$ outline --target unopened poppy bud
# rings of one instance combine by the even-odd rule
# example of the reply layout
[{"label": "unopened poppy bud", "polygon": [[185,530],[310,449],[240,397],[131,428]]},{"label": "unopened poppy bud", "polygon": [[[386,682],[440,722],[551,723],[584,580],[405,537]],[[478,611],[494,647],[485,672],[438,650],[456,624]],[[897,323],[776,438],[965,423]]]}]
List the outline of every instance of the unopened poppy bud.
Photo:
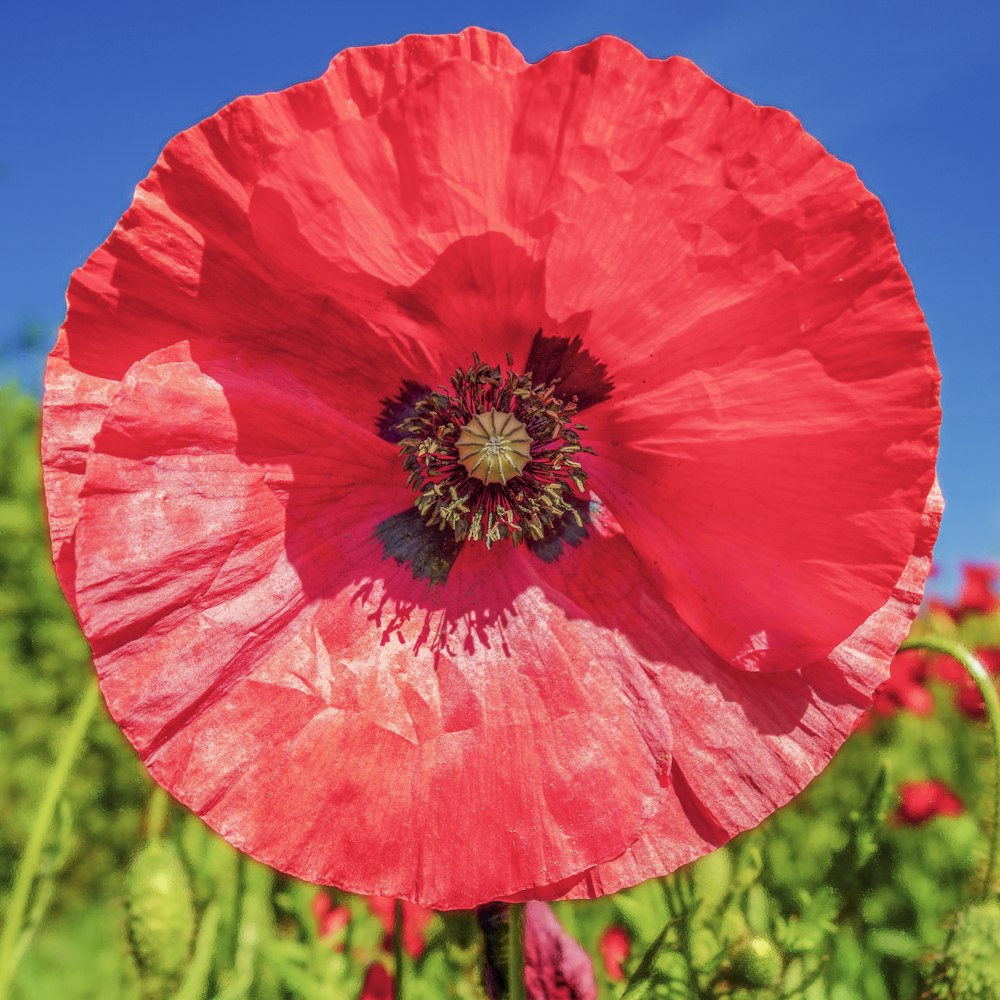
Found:
[{"label": "unopened poppy bud", "polygon": [[190,884],[187,873],[175,849],[169,843],[158,841],[145,846],[134,859],[129,873],[127,888],[128,916],[128,934],[132,953],[139,972],[142,1000],[163,1000],[174,995],[186,970],[191,951],[195,925],[195,918]]},{"label": "unopened poppy bud", "polygon": [[730,965],[730,976],[733,981],[741,985],[753,988],[762,988],[776,985],[780,979],[783,967],[782,957],[771,938],[761,935],[755,935],[734,950],[731,956]]},{"label": "unopened poppy bud", "polygon": [[929,996],[941,1000],[997,1000],[1000,996],[1000,901],[992,899],[971,905],[957,916],[944,953],[937,960],[932,968]]}]

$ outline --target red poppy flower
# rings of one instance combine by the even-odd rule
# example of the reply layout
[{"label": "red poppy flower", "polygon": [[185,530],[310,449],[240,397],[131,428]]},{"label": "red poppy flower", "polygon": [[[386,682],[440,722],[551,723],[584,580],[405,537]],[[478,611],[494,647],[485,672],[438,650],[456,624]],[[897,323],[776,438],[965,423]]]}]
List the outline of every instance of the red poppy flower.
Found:
[{"label": "red poppy flower", "polygon": [[956,622],[956,610],[954,606],[941,598],[933,597],[928,600],[926,605],[928,615],[932,617],[937,617],[945,620],[945,624]]},{"label": "red poppy flower", "polygon": [[995,590],[1000,574],[1000,569],[994,564],[966,564],[962,566],[963,576],[958,599],[953,609],[956,617],[960,619],[972,614],[988,615],[1000,608],[1000,597]]},{"label": "red poppy flower", "polygon": [[890,716],[900,709],[908,710],[923,717],[932,713],[934,705],[933,697],[925,686],[927,675],[926,661],[922,653],[916,650],[909,650],[898,653],[892,660],[889,678],[876,690],[872,711],[883,716]]},{"label": "red poppy flower", "polygon": [[[334,906],[328,894],[319,890],[313,897],[311,904],[311,909],[317,924],[317,934],[322,938],[337,934],[345,929],[350,921],[350,909],[345,905]],[[343,951],[343,941],[339,940],[336,945],[336,950]]]},{"label": "red poppy flower", "polygon": [[622,926],[614,925],[605,930],[600,939],[599,946],[606,972],[609,978],[614,981],[620,981],[624,979],[623,963],[628,959],[631,947],[631,937]]},{"label": "red poppy flower", "polygon": [[[426,929],[433,916],[433,911],[412,903],[407,900],[402,900],[403,922],[403,946],[412,959],[418,959],[426,947]],[[369,908],[382,924],[387,938],[386,948],[392,949],[391,936],[395,926],[395,900],[388,897],[368,897]]]},{"label": "red poppy flower", "polygon": [[[950,656],[940,655],[934,657],[931,663],[931,672],[938,679],[953,687],[956,707],[967,717],[973,719],[984,719],[986,715],[986,707],[978,687],[963,667]],[[1000,674],[1000,649],[986,648],[975,649],[975,654],[992,675]]]},{"label": "red poppy flower", "polygon": [[896,822],[907,825],[918,825],[938,816],[959,816],[965,811],[962,803],[950,788],[942,782],[933,780],[925,780],[904,784],[900,789],[900,803],[894,815]]},{"label": "red poppy flower", "polygon": [[985,667],[989,673],[995,677],[1000,675],[1000,647],[980,647],[975,650],[975,654]]},{"label": "red poppy flower", "polygon": [[366,971],[361,991],[357,1000],[394,1000],[394,977],[381,963],[377,962],[370,965]]},{"label": "red poppy flower", "polygon": [[343,52],[320,79],[279,93],[240,99],[170,142],[123,219],[71,282],[68,315],[47,369],[43,443],[50,522],[59,578],[87,633],[108,707],[156,779],[243,851],[310,881],[447,908],[501,898],[593,896],[670,871],[753,825],[791,798],[824,766],[869,702],[919,604],[941,508],[934,486],[938,375],[926,328],[879,202],[788,114],[735,97],[681,57],[658,61],[609,36],[529,65],[502,35],[475,30]]}]

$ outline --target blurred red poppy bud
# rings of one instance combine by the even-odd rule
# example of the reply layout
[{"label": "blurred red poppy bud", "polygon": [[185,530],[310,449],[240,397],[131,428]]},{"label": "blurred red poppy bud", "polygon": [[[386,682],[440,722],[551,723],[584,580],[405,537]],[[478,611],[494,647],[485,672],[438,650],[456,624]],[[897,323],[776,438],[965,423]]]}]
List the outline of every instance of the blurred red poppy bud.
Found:
[{"label": "blurred red poppy bud", "polygon": [[903,825],[918,825],[940,816],[959,816],[965,811],[963,803],[947,785],[933,779],[902,784],[900,791],[900,803],[894,815],[894,822]]},{"label": "blurred red poppy bud", "polygon": [[599,947],[606,972],[609,978],[614,981],[620,981],[625,978],[622,966],[629,956],[631,945],[631,940],[627,931],[619,925],[615,925],[606,929],[600,938]]},{"label": "blurred red poppy bud", "polygon": [[[403,948],[414,961],[419,958],[426,946],[426,928],[433,916],[433,910],[415,904],[407,900],[402,900],[403,926]],[[385,947],[391,951],[391,938],[395,925],[395,898],[372,896],[366,899],[371,911],[378,919],[382,925],[386,935]]]},{"label": "blurred red poppy bud", "polygon": [[1000,598],[994,588],[1000,575],[997,565],[985,564],[965,564],[963,568],[963,580],[956,608],[959,617],[964,617],[970,614],[990,614],[1000,608]]},{"label": "blurred red poppy bud", "polygon": [[381,963],[375,962],[367,969],[361,991],[357,1000],[393,1000],[394,986],[393,977]]}]

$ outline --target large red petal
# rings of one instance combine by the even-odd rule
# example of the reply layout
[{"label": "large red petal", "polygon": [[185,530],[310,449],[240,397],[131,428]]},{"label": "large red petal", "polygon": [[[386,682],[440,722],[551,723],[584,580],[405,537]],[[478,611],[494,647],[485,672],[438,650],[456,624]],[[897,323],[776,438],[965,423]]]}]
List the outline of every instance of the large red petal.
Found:
[{"label": "large red petal", "polygon": [[573,556],[559,563],[562,587],[579,603],[581,612],[600,622],[612,618],[655,675],[657,689],[672,714],[674,737],[671,779],[664,790],[658,814],[622,856],[569,879],[510,898],[590,898],[610,893],[673,870],[715,848],[766,818],[801,790],[829,761],[870,703],[875,690],[888,676],[889,664],[919,608],[943,504],[936,486],[927,502],[918,545],[888,602],[824,661],[795,672],[758,674],[737,670],[703,644],[659,597],[613,517],[606,510],[598,514],[590,532],[599,540],[591,560],[584,546],[577,550],[587,569],[574,568]]},{"label": "large red petal", "polygon": [[539,560],[524,549],[466,547],[444,588],[431,588],[385,554],[374,533],[378,522],[410,504],[394,449],[274,371],[260,371],[233,357],[197,358],[180,346],[135,364],[121,383],[88,462],[77,545],[88,555],[78,568],[77,601],[109,707],[155,777],[239,847],[264,861],[313,881],[445,907],[466,906],[557,880],[622,853],[654,812],[670,759],[669,719],[646,673],[629,651],[561,601],[538,575]]},{"label": "large red petal", "polygon": [[[589,309],[587,345],[611,367],[613,398],[585,415],[597,456],[587,463],[597,489],[614,510],[666,597],[705,641],[734,664],[749,669],[792,669],[825,656],[888,599],[916,541],[923,504],[933,481],[939,419],[938,376],[928,334],[880,205],[861,185],[852,169],[827,154],[790,115],[734,97],[683,59],[649,64],[626,48],[596,43],[605,66],[607,49],[620,56],[602,91],[610,101],[619,92],[646,109],[663,141],[620,145],[618,179],[564,207],[568,222],[556,230],[546,251],[547,307],[556,318]],[[560,167],[572,176],[576,164],[568,156]]]},{"label": "large red petal", "polygon": [[[610,893],[673,870],[722,844],[736,834],[759,823],[798,792],[821,770],[848,735],[888,674],[889,664],[918,610],[944,503],[936,485],[927,503],[916,547],[889,600],[825,660],[797,672],[758,674],[733,670],[692,636],[686,648],[674,644],[658,677],[658,686],[671,709],[675,732],[673,780],[664,797],[660,812],[623,856],[547,890],[546,898],[588,898]],[[670,631],[670,614],[653,625]]]}]

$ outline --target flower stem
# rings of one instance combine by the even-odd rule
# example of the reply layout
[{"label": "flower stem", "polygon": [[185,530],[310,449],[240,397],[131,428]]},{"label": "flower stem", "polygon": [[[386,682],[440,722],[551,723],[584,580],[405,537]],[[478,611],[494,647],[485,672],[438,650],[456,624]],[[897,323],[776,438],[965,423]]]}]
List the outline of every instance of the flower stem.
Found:
[{"label": "flower stem", "polygon": [[404,990],[403,925],[404,920],[402,900],[398,897],[394,902],[393,943],[394,977],[393,995],[395,1000],[403,1000]]},{"label": "flower stem", "polygon": [[489,1000],[526,1000],[525,973],[525,904],[511,904],[495,902],[481,905],[476,910],[476,917],[483,936],[484,990]]},{"label": "flower stem", "polygon": [[147,809],[146,821],[147,829],[147,838],[151,843],[160,840],[165,828],[169,806],[169,798],[165,790],[157,785],[152,792]]},{"label": "flower stem", "polygon": [[644,954],[637,968],[628,981],[620,1000],[638,1000],[649,988],[654,967],[657,959],[669,934],[679,920],[678,916],[671,912],[668,919],[657,936]]},{"label": "flower stem", "polygon": [[510,904],[508,912],[509,930],[508,965],[509,1000],[526,1000],[525,971],[525,905],[522,903]]},{"label": "flower stem", "polygon": [[993,821],[987,865],[981,897],[986,898],[991,894],[994,883],[1000,839],[1000,698],[988,672],[979,659],[967,648],[954,640],[937,636],[926,636],[918,639],[908,639],[900,646],[901,650],[922,649],[940,653],[951,657],[963,667],[975,683],[983,698],[992,738],[994,765]]},{"label": "flower stem", "polygon": [[91,720],[99,700],[99,689],[93,680],[76,709],[57,757],[49,773],[40,804],[36,812],[15,877],[3,930],[0,936],[0,1000],[6,1000],[15,970],[17,946],[30,893],[35,881],[50,826],[77,754],[83,743]]}]

